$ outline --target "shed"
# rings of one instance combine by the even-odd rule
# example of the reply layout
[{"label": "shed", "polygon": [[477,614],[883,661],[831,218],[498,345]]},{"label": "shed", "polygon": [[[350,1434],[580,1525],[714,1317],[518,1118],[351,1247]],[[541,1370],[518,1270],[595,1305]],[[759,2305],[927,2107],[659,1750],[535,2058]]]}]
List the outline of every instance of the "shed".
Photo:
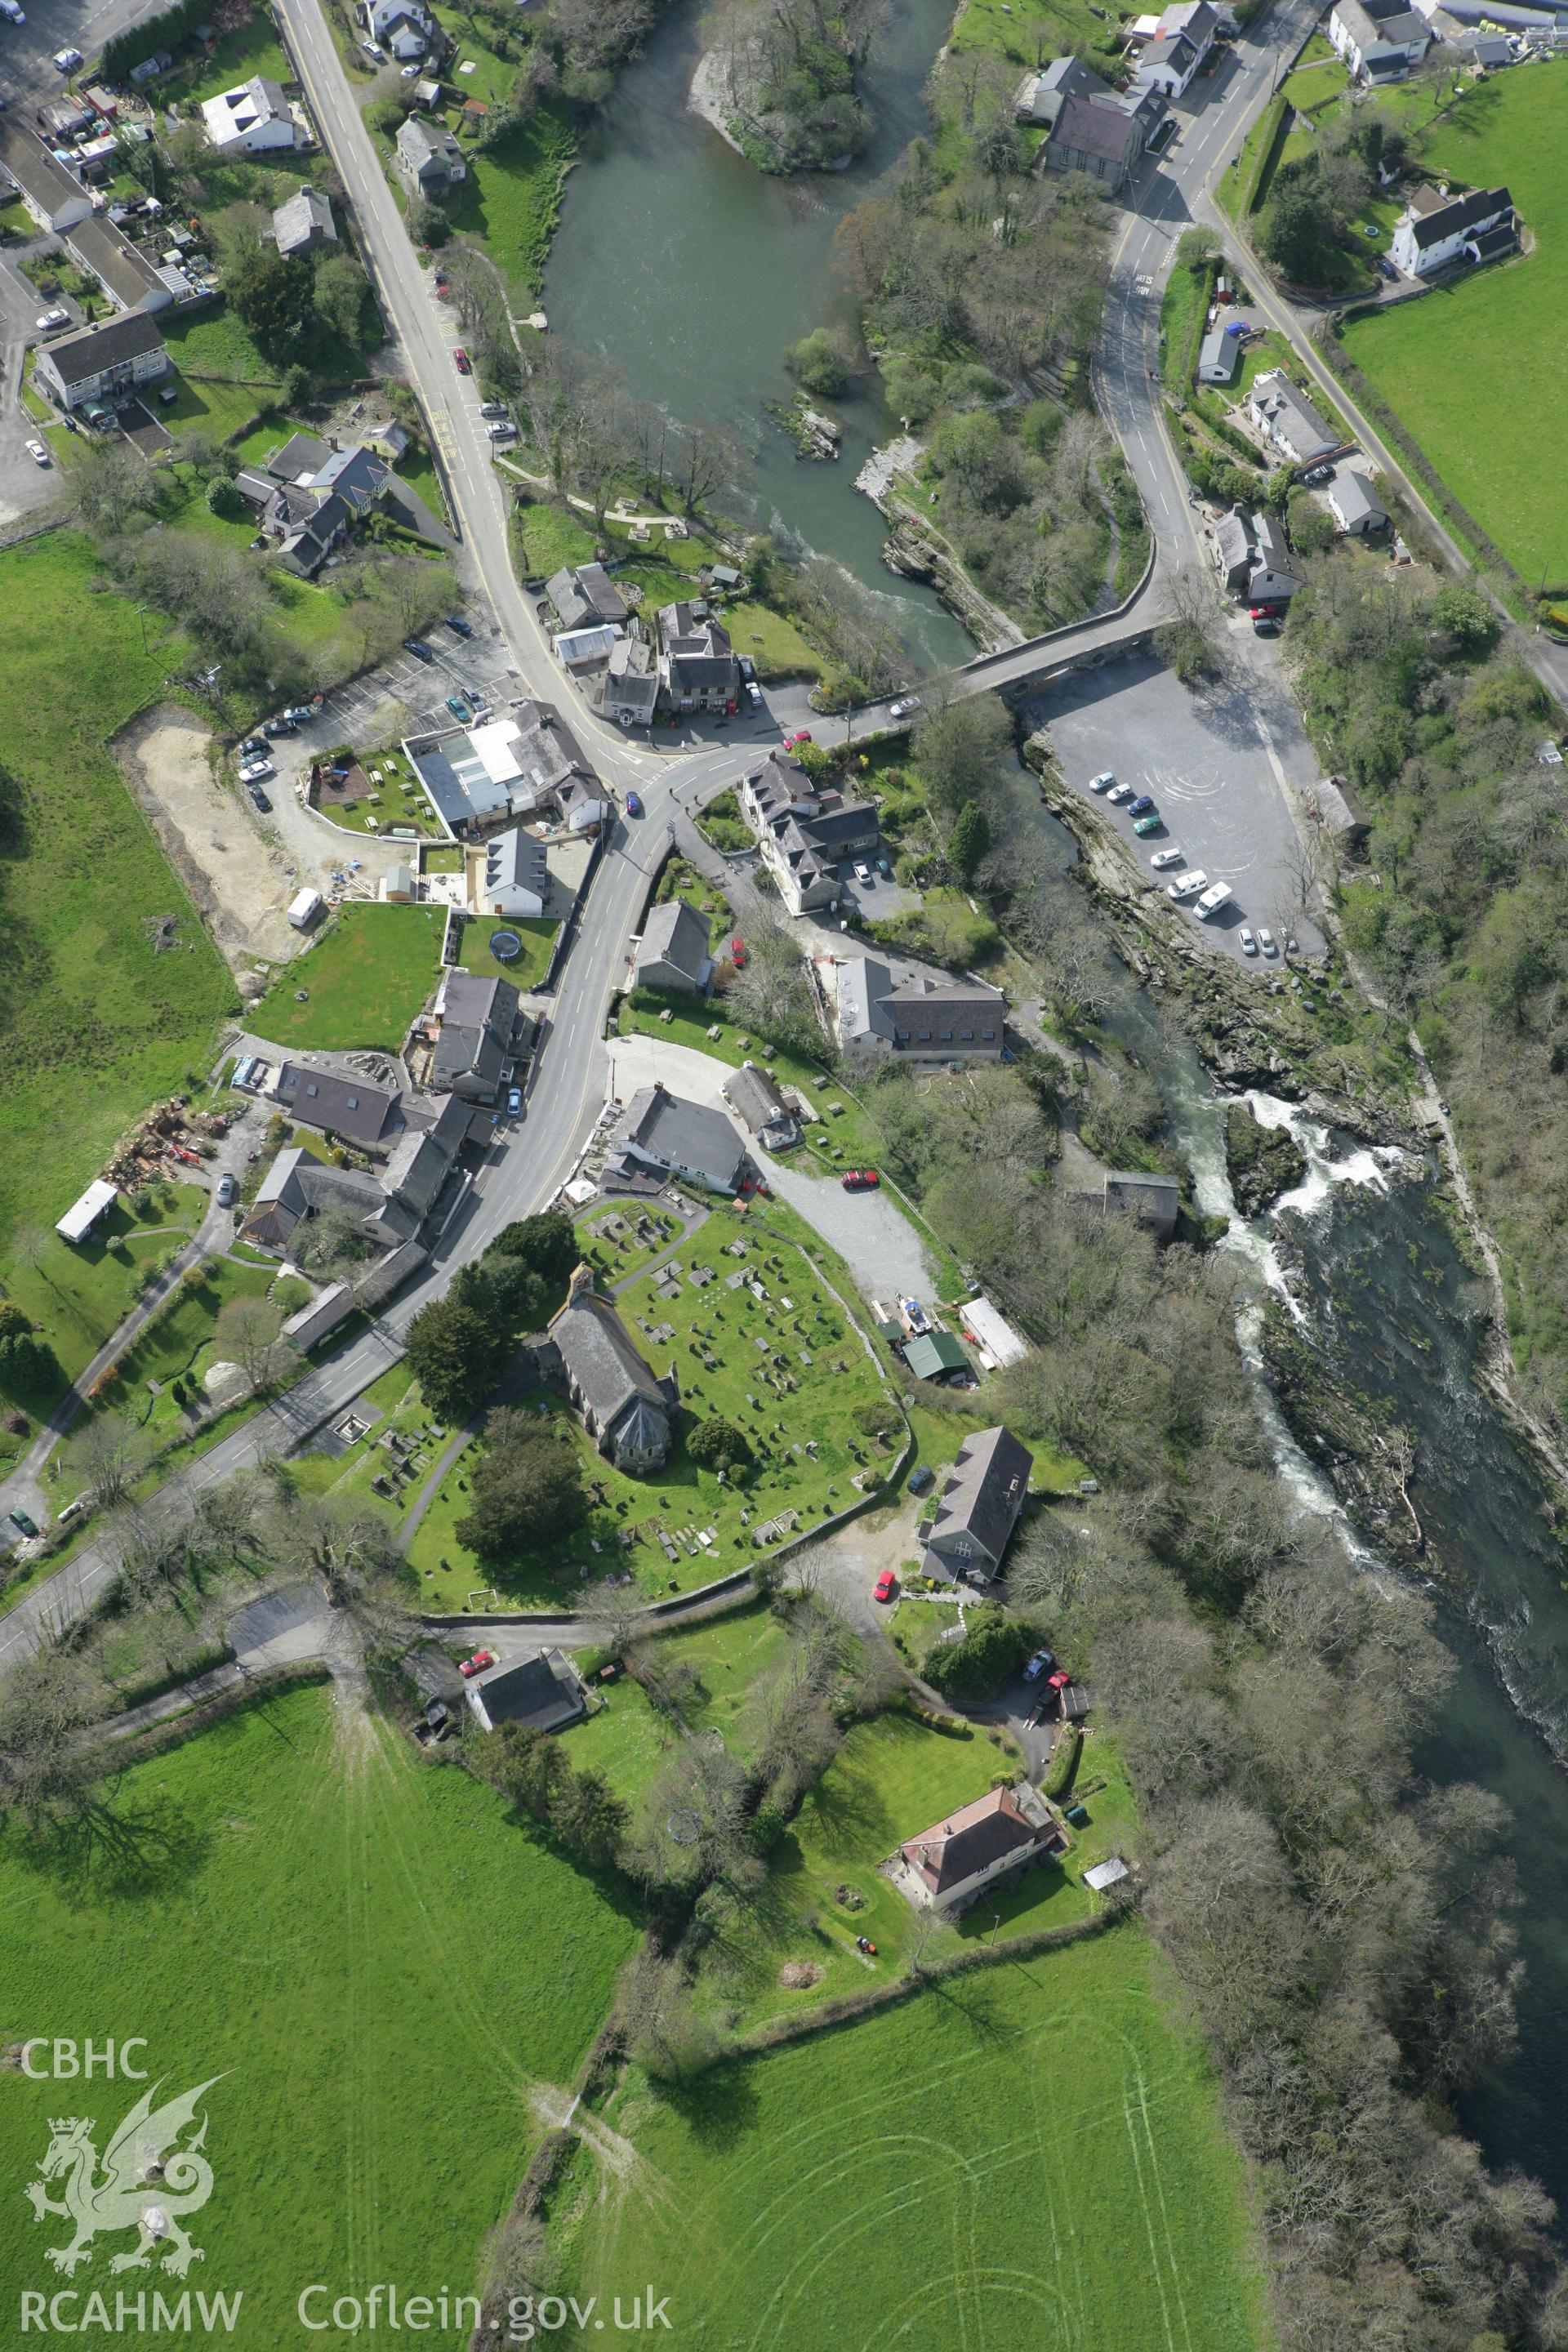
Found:
[{"label": "shed", "polygon": [[118,1198],[118,1187],[106,1180],[100,1180],[91,1184],[57,1223],[56,1230],[65,1241],[73,1244],[84,1241]]},{"label": "shed", "polygon": [[1103,1863],[1090,1867],[1083,1873],[1083,1884],[1095,1893],[1103,1893],[1112,1886],[1128,1879],[1131,1874],[1127,1865],[1120,1857],[1111,1857]]},{"label": "shed", "polygon": [[905,1347],[905,1360],[910,1371],[920,1380],[942,1380],[952,1374],[971,1371],[969,1361],[959,1341],[950,1333],[940,1331],[910,1339]]},{"label": "shed", "polygon": [[963,1320],[978,1344],[998,1368],[1005,1368],[1024,1360],[1029,1352],[1028,1343],[1009,1325],[998,1310],[984,1297],[976,1297],[963,1308]]}]

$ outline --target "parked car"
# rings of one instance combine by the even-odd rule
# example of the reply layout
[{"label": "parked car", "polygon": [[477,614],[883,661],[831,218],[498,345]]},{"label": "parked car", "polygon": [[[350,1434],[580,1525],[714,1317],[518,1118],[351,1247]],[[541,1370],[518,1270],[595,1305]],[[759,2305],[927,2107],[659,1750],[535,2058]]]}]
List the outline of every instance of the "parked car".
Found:
[{"label": "parked car", "polygon": [[1271,615],[1254,620],[1252,624],[1255,636],[1262,638],[1277,638],[1280,633],[1280,622]]},{"label": "parked car", "polygon": [[1336,478],[1336,468],[1332,463],[1323,462],[1311,466],[1301,475],[1300,479],[1305,486],[1316,488],[1331,481]]},{"label": "parked car", "polygon": [[890,1568],[883,1570],[877,1580],[873,1591],[873,1600],[885,1604],[893,1601],[897,1590],[897,1573]]},{"label": "parked car", "polygon": [[16,0],[0,0],[0,14],[15,25],[21,26],[26,22],[25,12]]},{"label": "parked car", "polygon": [[238,748],[241,759],[263,758],[267,755],[268,746],[265,735],[261,733],[253,735],[244,740]]},{"label": "parked car", "polygon": [[879,1185],[879,1176],[873,1168],[849,1170],[841,1176],[841,1187],[847,1191],[853,1192],[878,1189]]},{"label": "parked car", "polygon": [[1115,782],[1109,787],[1104,795],[1108,802],[1118,804],[1127,802],[1132,797],[1132,787],[1124,783]]},{"label": "parked car", "polygon": [[484,418],[507,418],[510,413],[506,404],[499,401],[487,401],[480,404],[479,414]]},{"label": "parked car", "polygon": [[804,743],[809,743],[814,740],[809,730],[801,730],[785,735],[784,739],[784,748],[787,751],[795,749]]},{"label": "parked car", "polygon": [[471,364],[466,350],[460,345],[453,348],[453,357],[455,365],[458,373],[468,377],[471,373]]},{"label": "parked car", "polygon": [[452,714],[460,723],[468,724],[470,718],[470,713],[468,708],[460,696],[453,692],[446,697],[446,706]]},{"label": "parked car", "polygon": [[760,685],[754,679],[746,681],[746,692],[749,699],[753,708],[761,708],[763,704],[763,698]]},{"label": "parked car", "polygon": [[73,47],[68,47],[54,54],[52,61],[58,72],[68,76],[75,72],[83,63],[83,52]]},{"label": "parked car", "polygon": [[69,312],[63,307],[55,305],[37,319],[37,328],[41,332],[48,332],[69,323]]},{"label": "parked car", "polygon": [[26,1538],[36,1538],[39,1534],[39,1528],[28,1514],[20,1508],[11,1510],[8,1516],[11,1521]]},{"label": "parked car", "polygon": [[491,420],[486,426],[487,437],[492,442],[510,440],[516,436],[516,427],[510,419]]},{"label": "parked car", "polygon": [[309,705],[300,705],[288,707],[283,713],[284,718],[297,726],[310,723],[318,715],[314,708]]},{"label": "parked car", "polygon": [[252,782],[247,786],[247,793],[258,813],[266,814],[271,812],[272,806],[269,797],[258,783]]},{"label": "parked car", "polygon": [[408,637],[402,641],[404,649],[419,660],[426,663],[432,663],[435,658],[433,652],[424,641],[416,637]]},{"label": "parked car", "polygon": [[743,969],[747,961],[747,954],[742,937],[739,935],[733,935],[729,942],[731,961],[736,969]]},{"label": "parked car", "polygon": [[400,78],[405,79],[412,79],[417,77],[421,71],[421,64],[416,60],[402,67],[400,70]]},{"label": "parked car", "polygon": [[1184,863],[1184,853],[1178,847],[1172,845],[1154,854],[1150,861],[1154,871],[1168,870]]},{"label": "parked car", "polygon": [[1259,928],[1258,936],[1258,942],[1263,957],[1272,959],[1278,954],[1278,948],[1272,933],[1269,928],[1264,926]]},{"label": "parked car", "polygon": [[1391,282],[1396,281],[1398,274],[1396,268],[1386,256],[1373,256],[1373,265],[1379,275]]},{"label": "parked car", "polygon": [[1115,785],[1117,781],[1114,772],[1108,771],[1100,773],[1091,780],[1089,790],[1098,794],[1105,794]]},{"label": "parked car", "polygon": [[49,451],[44,444],[35,439],[29,439],[26,445],[27,451],[36,464],[41,467],[48,467],[52,462]]},{"label": "parked car", "polygon": [[1258,949],[1257,940],[1251,929],[1244,926],[1238,933],[1239,944],[1244,954],[1250,957],[1257,954]]},{"label": "parked car", "polygon": [[461,638],[466,640],[471,638],[473,635],[472,625],[459,614],[450,614],[446,618],[446,625]]},{"label": "parked car", "polygon": [[1055,1664],[1053,1654],[1047,1648],[1042,1648],[1032,1655],[1022,1669],[1024,1682],[1031,1684],[1037,1680],[1042,1674]]},{"label": "parked car", "polygon": [[287,717],[279,717],[265,722],[262,731],[265,738],[273,740],[292,736],[297,732],[297,722]]},{"label": "parked car", "polygon": [[360,43],[362,49],[374,60],[381,61],[384,57],[384,52],[379,45],[372,39],[363,38]]},{"label": "parked car", "polygon": [[910,695],[900,698],[889,705],[889,716],[896,719],[904,718],[921,709],[921,698],[917,695]]},{"label": "parked car", "polygon": [[877,861],[877,869],[879,875],[885,879],[890,879],[892,875],[892,869],[889,861],[886,856],[879,856]]},{"label": "parked car", "polygon": [[522,1098],[521,1089],[514,1086],[508,1089],[506,1099],[506,1108],[509,1116],[515,1118],[521,1114]]},{"label": "parked car", "polygon": [[220,1176],[216,1193],[216,1202],[220,1207],[231,1206],[236,1195],[236,1179],[232,1173],[225,1172]]},{"label": "parked car", "polygon": [[1207,887],[1207,875],[1202,868],[1193,868],[1167,886],[1167,895],[1173,900],[1182,901]]},{"label": "parked car", "polygon": [[639,795],[634,791],[628,790],[626,798],[626,809],[628,815],[639,818],[643,814],[643,806]]},{"label": "parked car", "polygon": [[1142,816],[1152,811],[1155,805],[1152,796],[1147,793],[1139,793],[1128,804],[1128,814],[1135,818]]},{"label": "parked car", "polygon": [[853,870],[856,880],[868,886],[872,884],[873,878],[870,867],[864,861],[857,861],[854,865]]},{"label": "parked car", "polygon": [[1133,828],[1135,835],[1142,837],[1146,837],[1162,830],[1163,821],[1157,813],[1151,813],[1137,819]]},{"label": "parked car", "polygon": [[496,1653],[487,1648],[481,1648],[459,1664],[459,1673],[465,1677],[471,1677],[494,1665],[497,1662]]},{"label": "parked car", "polygon": [[929,1465],[921,1464],[911,1473],[907,1482],[907,1489],[910,1494],[918,1496],[927,1491],[934,1482],[934,1473]]},{"label": "parked car", "polygon": [[1265,618],[1279,618],[1283,616],[1285,607],[1278,602],[1265,602],[1249,606],[1249,617],[1255,620]]},{"label": "parked car", "polygon": [[247,760],[239,770],[241,781],[248,784],[272,776],[275,772],[271,760],[258,756]]}]

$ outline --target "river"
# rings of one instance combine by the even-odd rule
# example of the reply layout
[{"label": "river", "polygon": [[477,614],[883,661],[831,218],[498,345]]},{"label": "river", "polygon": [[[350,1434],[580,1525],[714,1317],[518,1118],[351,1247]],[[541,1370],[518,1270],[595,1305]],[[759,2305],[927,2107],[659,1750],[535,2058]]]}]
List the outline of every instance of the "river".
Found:
[{"label": "river", "polygon": [[915,136],[929,129],[921,91],[952,16],[952,0],[899,0],[860,79],[878,129],[870,152],[848,173],[781,179],[755,172],[686,105],[699,51],[700,0],[678,0],[588,130],[579,164],[571,175],[545,279],[544,300],[553,333],[619,367],[637,394],[679,419],[727,424],[756,455],[756,516],[793,546],[832,557],[881,599],[887,618],[921,667],[965,660],[974,648],[931,590],[890,573],[879,559],[886,528],[872,502],[853,488],[854,478],[875,442],[899,428],[868,391],[829,405],[844,425],[843,455],[832,463],[803,462],[763,406],[795,390],[781,365],[784,346],[851,308],[833,264],[837,225]]}]

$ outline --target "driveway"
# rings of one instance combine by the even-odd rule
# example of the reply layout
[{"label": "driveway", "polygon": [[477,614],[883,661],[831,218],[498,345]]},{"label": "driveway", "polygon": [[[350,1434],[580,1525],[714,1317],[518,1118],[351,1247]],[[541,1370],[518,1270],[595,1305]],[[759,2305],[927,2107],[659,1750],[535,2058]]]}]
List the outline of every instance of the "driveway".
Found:
[{"label": "driveway", "polygon": [[1243,955],[1238,933],[1245,925],[1293,931],[1305,955],[1323,953],[1321,935],[1300,914],[1293,865],[1299,845],[1286,789],[1315,781],[1320,773],[1275,658],[1268,666],[1255,656],[1248,623],[1226,641],[1225,676],[1195,691],[1179,683],[1152,655],[1139,655],[1066,677],[1029,701],[1028,722],[1047,728],[1066,777],[1087,799],[1089,779],[1106,770],[1156,802],[1163,827],[1148,839],[1137,839],[1124,806],[1092,803],[1125,843],[1139,869],[1153,883],[1152,854],[1175,845],[1213,881],[1229,883],[1235,898],[1208,927],[1215,942],[1254,970],[1270,967]]},{"label": "driveway", "polygon": [[[887,1301],[902,1295],[929,1296],[933,1276],[921,1238],[890,1197],[881,1192],[847,1194],[834,1178],[815,1176],[800,1155],[763,1154],[759,1155],[770,1189],[793,1208],[844,1258],[863,1295]],[[641,1035],[616,1040],[613,1055],[615,1089],[622,1100],[657,1078],[687,1097],[716,1108],[733,1118],[721,1094],[730,1066],[694,1050]]]}]

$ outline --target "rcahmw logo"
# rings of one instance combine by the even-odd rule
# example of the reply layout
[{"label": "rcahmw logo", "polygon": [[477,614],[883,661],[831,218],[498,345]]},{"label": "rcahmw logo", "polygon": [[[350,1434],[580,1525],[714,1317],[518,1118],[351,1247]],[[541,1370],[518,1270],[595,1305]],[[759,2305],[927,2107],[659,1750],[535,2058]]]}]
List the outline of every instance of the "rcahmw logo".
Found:
[{"label": "rcahmw logo", "polygon": [[[155,2084],[121,2119],[100,2158],[95,2118],[72,2115],[51,2119],[49,2142],[25,2192],[38,2223],[53,2218],[71,2225],[68,2239],[43,2249],[46,2260],[68,2279],[94,2261],[96,2239],[134,2231],[135,2244],[110,2257],[110,2274],[154,2267],[179,2280],[205,2254],[190,2238],[184,2222],[207,2204],[215,2181],[205,2147],[208,2122],[200,2104],[219,2076],[155,2105],[163,2084]],[[243,2294],[73,2289],[21,2292],[21,2332],[147,2332],[232,2331],[239,2315]],[[49,2050],[56,2063],[28,2073],[75,2074],[74,2044],[29,2042],[23,2063],[36,2050]],[[142,2078],[124,2059],[136,2043],[121,2045],[121,2072]]]}]

